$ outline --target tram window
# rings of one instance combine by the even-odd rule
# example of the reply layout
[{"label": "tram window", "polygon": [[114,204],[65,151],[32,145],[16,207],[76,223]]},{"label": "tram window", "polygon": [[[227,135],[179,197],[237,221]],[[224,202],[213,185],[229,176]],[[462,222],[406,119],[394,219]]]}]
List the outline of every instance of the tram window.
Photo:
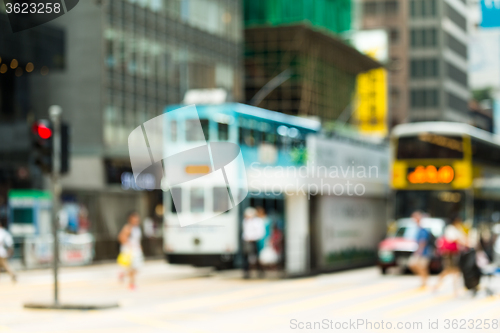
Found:
[{"label": "tram window", "polygon": [[221,141],[227,141],[229,138],[229,125],[224,123],[218,123],[218,140]]},{"label": "tram window", "polygon": [[194,213],[199,213],[204,211],[204,205],[205,201],[204,194],[204,189],[202,188],[192,188],[190,192],[190,211]]},{"label": "tram window", "polygon": [[265,142],[271,144],[275,144],[276,142],[276,134],[272,133],[266,133],[265,136]]},{"label": "tram window", "polygon": [[174,142],[178,141],[177,140],[177,122],[176,120],[172,120],[170,124],[171,141]]},{"label": "tram window", "polygon": [[[198,141],[209,140],[209,123],[208,119],[189,119],[187,120],[186,121],[186,141]],[[201,137],[199,131],[197,130],[198,128],[198,124],[201,124],[202,129],[204,136],[205,137]]]},{"label": "tram window", "polygon": [[292,142],[292,147],[295,148],[305,148],[305,141],[301,139],[294,139]]},{"label": "tram window", "polygon": [[245,144],[245,140],[246,130],[244,127],[239,127],[238,131],[239,137],[239,143],[240,145]]},{"label": "tram window", "polygon": [[256,143],[255,139],[254,134],[255,131],[253,129],[249,129],[245,128],[247,129],[243,129],[242,133],[243,143],[244,144],[250,147],[253,147]]},{"label": "tram window", "polygon": [[216,212],[225,212],[229,210],[229,200],[228,191],[227,187],[214,187],[213,190],[213,211]]},{"label": "tram window", "polygon": [[[182,211],[182,189],[178,187],[173,187],[175,188],[171,188],[171,212],[174,213],[181,213]],[[175,198],[176,203],[177,201],[177,207],[174,203],[174,196]]]},{"label": "tram window", "polygon": [[259,144],[263,141],[263,137],[264,133],[258,130],[251,130],[251,135],[254,141],[254,145],[258,145]]}]

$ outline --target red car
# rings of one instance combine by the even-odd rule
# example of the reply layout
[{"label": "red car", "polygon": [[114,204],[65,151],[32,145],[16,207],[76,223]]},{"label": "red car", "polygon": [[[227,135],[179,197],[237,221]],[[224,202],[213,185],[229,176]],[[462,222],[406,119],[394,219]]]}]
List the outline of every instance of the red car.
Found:
[{"label": "red car", "polygon": [[[378,266],[380,267],[382,274],[386,274],[387,268],[397,266],[404,270],[408,268],[407,266],[409,257],[417,250],[418,246],[416,239],[418,229],[415,221],[411,218],[405,218],[397,220],[395,230],[388,233],[388,236],[379,244],[378,251]],[[438,218],[422,218],[421,223],[422,227],[426,229],[432,233],[434,240],[442,235],[445,224],[445,220]],[[429,266],[431,272],[439,272],[442,268],[441,262],[440,258],[433,252]]]}]

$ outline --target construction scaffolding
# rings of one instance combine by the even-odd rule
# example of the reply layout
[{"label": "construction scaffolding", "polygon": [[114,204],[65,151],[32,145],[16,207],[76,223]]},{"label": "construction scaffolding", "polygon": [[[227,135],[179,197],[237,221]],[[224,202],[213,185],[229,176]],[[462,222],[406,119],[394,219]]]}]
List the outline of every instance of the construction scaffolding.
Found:
[{"label": "construction scaffolding", "polygon": [[251,100],[263,86],[275,77],[287,69],[291,70],[291,77],[273,90],[256,106],[293,115],[304,116],[315,116],[324,121],[334,121],[352,101],[358,74],[381,66],[378,62],[362,54],[332,35],[313,30],[308,25],[288,25],[290,26],[246,28],[245,36],[246,101]]},{"label": "construction scaffolding", "polygon": [[277,26],[285,24],[308,24],[318,29],[324,29],[336,34],[351,30],[351,0],[244,0],[244,12],[245,26],[248,27],[267,25]]}]

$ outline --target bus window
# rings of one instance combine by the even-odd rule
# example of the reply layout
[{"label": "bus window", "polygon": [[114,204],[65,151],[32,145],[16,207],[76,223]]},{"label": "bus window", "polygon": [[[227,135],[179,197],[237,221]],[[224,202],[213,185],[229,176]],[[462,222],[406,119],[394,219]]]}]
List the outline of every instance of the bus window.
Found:
[{"label": "bus window", "polygon": [[400,137],[397,146],[397,159],[415,159],[438,158],[444,158],[463,159],[463,145],[462,138],[458,136],[446,136],[429,133],[423,133],[417,137],[412,136],[410,137]]},{"label": "bus window", "polygon": [[171,142],[176,142],[177,140],[177,122],[176,120],[172,120],[170,124]]},{"label": "bus window", "polygon": [[[181,213],[182,211],[182,189],[178,187],[174,187],[170,189],[171,193],[171,212],[174,213]],[[177,201],[177,207],[174,203],[174,196],[175,198],[176,203]]]},{"label": "bus window", "polygon": [[218,140],[221,141],[227,141],[229,138],[229,125],[224,123],[217,123],[218,125]]},{"label": "bus window", "polygon": [[497,166],[500,162],[500,150],[493,145],[486,142],[480,141],[476,139],[471,139],[472,151],[472,156],[474,163],[477,163],[486,165]]},{"label": "bus window", "polygon": [[[187,119],[186,122],[186,141],[198,141],[209,140],[209,123],[208,119]],[[198,126],[198,122],[199,124],[200,122],[204,136],[204,137],[199,136],[199,131],[197,130]]]},{"label": "bus window", "polygon": [[204,189],[202,188],[192,188],[190,192],[190,211],[194,213],[200,213],[204,211],[204,202],[205,204],[204,195]]},{"label": "bus window", "polygon": [[229,198],[228,191],[227,187],[214,187],[213,190],[213,211],[216,212],[224,212],[229,211]]}]

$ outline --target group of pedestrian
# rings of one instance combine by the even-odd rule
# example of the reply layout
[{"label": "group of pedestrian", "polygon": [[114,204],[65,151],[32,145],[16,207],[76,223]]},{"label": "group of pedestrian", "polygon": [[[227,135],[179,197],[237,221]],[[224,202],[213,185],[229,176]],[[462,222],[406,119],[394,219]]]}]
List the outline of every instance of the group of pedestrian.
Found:
[{"label": "group of pedestrian", "polygon": [[281,259],[283,236],[281,231],[275,223],[272,223],[271,219],[267,216],[266,211],[261,207],[254,208],[249,206],[244,212],[242,240],[243,238],[243,262],[244,278],[250,278],[250,269],[253,265],[257,270],[260,278],[264,276],[264,267],[270,267],[277,266]]},{"label": "group of pedestrian", "polygon": [[[416,240],[418,245],[417,250],[413,253],[409,260],[408,267],[421,278],[421,288],[427,287],[427,282],[429,275],[429,266],[432,256],[436,254],[441,257],[443,269],[439,275],[437,283],[431,289],[436,292],[441,286],[445,277],[449,276],[453,277],[454,292],[457,296],[459,289],[459,282],[461,274],[460,264],[461,256],[472,247],[467,229],[464,225],[459,215],[453,215],[445,227],[443,233],[439,238],[435,239],[431,231],[425,228],[421,224],[424,214],[420,211],[416,211],[411,215],[417,226]],[[487,245],[480,246],[486,242],[483,237],[480,237],[477,250],[479,253],[483,253]],[[491,243],[491,239],[487,240]]]}]

